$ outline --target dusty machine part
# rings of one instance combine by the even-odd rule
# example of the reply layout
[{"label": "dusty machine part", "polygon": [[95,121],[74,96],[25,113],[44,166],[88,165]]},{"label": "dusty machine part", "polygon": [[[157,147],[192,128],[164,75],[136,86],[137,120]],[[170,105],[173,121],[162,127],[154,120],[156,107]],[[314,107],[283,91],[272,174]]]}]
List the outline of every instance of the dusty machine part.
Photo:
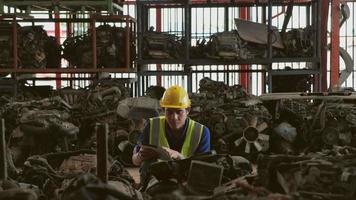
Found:
[{"label": "dusty machine part", "polygon": [[162,98],[164,93],[166,89],[164,87],[160,86],[151,86],[147,88],[145,92],[145,96],[159,100]]},{"label": "dusty machine part", "polygon": [[58,172],[62,174],[69,174],[76,175],[90,172],[94,173],[96,168],[97,168],[97,156],[93,154],[81,154],[79,155],[75,155],[71,156],[68,158],[63,160],[63,161],[58,168]]},{"label": "dusty machine part", "polygon": [[268,124],[265,122],[258,124],[258,121],[257,116],[248,116],[242,119],[243,127],[242,136],[234,141],[235,146],[238,148],[243,148],[244,152],[248,154],[252,152],[251,149],[253,146],[258,152],[263,151],[267,151],[269,147],[269,135],[261,133],[268,127]]},{"label": "dusty machine part", "polygon": [[14,188],[13,189],[3,190],[5,191],[0,191],[0,199],[5,200],[15,200],[19,199],[24,200],[35,200],[39,199],[35,192],[34,191],[30,189]]},{"label": "dusty machine part", "polygon": [[193,156],[187,159],[172,161],[157,162],[152,164],[151,169],[152,174],[157,180],[162,181],[169,180],[173,178],[178,182],[186,181],[187,176],[190,169],[191,161],[195,160],[209,163],[217,165],[224,168],[222,179],[224,183],[239,177],[251,174],[252,170],[252,166],[250,162],[243,157],[239,157],[231,156],[224,154],[205,154]]},{"label": "dusty machine part", "polygon": [[356,181],[356,175],[352,169],[355,163],[354,154],[352,155],[328,156],[320,154],[313,154],[315,155],[299,156],[290,156],[280,155],[260,157],[258,164],[258,172],[262,185],[274,192],[282,192],[288,194],[299,194],[300,197],[308,199],[351,199],[355,198],[355,189],[354,185]]},{"label": "dusty machine part", "polygon": [[314,43],[313,45],[313,38],[315,34],[315,32],[311,26],[308,26],[304,28],[293,29],[289,31],[288,31],[282,35],[283,41],[283,43],[285,47],[285,54],[289,57],[305,57],[312,56],[313,54],[313,49],[315,45]]},{"label": "dusty machine part", "polygon": [[158,32],[152,30],[145,32],[143,35],[143,57],[145,58],[164,59],[168,59],[179,58],[183,56],[182,54],[182,50],[181,50],[183,46],[182,43],[177,36],[168,33]]},{"label": "dusty machine part", "polygon": [[209,58],[222,59],[246,59],[248,55],[244,55],[240,48],[239,43],[240,45],[240,39],[238,36],[236,31],[226,31],[219,33],[213,34],[207,44],[208,50],[209,48],[208,56]]},{"label": "dusty machine part", "polygon": [[[244,59],[263,58],[267,56],[267,51],[266,47],[268,35],[267,26],[263,24],[253,22],[239,19],[235,19],[235,23],[237,30],[229,31],[222,32],[213,34],[210,38],[209,42],[206,43],[207,49],[207,56],[211,58],[220,59]],[[278,31],[276,27],[271,27],[273,28],[272,32],[275,39],[272,45],[274,49],[273,53],[276,55],[280,54],[281,51],[284,47],[280,36]],[[201,46],[200,49],[204,49]]]},{"label": "dusty machine part", "polygon": [[269,191],[265,188],[260,186],[255,186],[248,182],[247,178],[239,178],[228,182],[214,190],[214,199],[218,200],[233,199],[241,199],[246,200],[250,199],[263,200],[293,200],[297,199],[290,195],[275,193]]},{"label": "dusty machine part", "polygon": [[[235,179],[239,180],[243,177],[251,175],[252,170],[252,166],[248,160],[242,157],[232,157],[228,155],[200,155],[198,156],[193,156],[192,158],[178,161],[159,162],[152,165],[151,172],[158,179],[153,179],[149,184],[146,191],[153,199],[214,199],[218,197],[224,200],[223,195],[227,198],[239,194],[243,197],[247,197],[247,193],[242,190],[231,190],[235,188],[223,186],[226,184],[235,180]],[[191,163],[198,164],[198,168],[195,170]],[[214,188],[220,184],[223,183],[222,187]],[[204,176],[204,174],[209,174],[208,176]],[[211,191],[213,187],[215,191]]]},{"label": "dusty machine part", "polygon": [[55,191],[56,189],[60,188],[60,186],[62,182],[65,178],[58,174],[55,170],[48,162],[44,157],[40,156],[31,156],[25,161],[22,173],[21,174],[18,179],[19,182],[31,184],[38,186],[39,189],[43,192],[46,197],[54,197]]},{"label": "dusty machine part", "polygon": [[60,58],[61,50],[56,41],[54,37],[48,36],[46,32],[42,26],[26,26],[20,28],[21,34],[21,39],[19,43],[20,46],[19,51],[19,55],[20,61],[19,65],[26,68],[47,68],[45,67],[58,68],[60,65]]},{"label": "dusty machine part", "polygon": [[114,185],[108,184],[103,183],[100,179],[91,174],[85,174],[73,179],[69,184],[69,186],[65,188],[63,192],[60,196],[60,199],[67,200],[71,200],[87,198],[96,199],[101,199],[105,200],[114,199],[133,200],[137,198],[130,196],[129,195],[117,189]]},{"label": "dusty machine part", "polygon": [[[282,138],[276,140],[274,144],[278,144],[277,140],[283,139],[286,146],[285,150],[295,150],[293,154],[300,152],[317,152],[322,150],[329,149],[336,145],[341,146],[350,146],[355,147],[354,128],[356,124],[355,107],[354,103],[356,98],[354,94],[350,93],[339,92],[337,93],[313,94],[306,95],[294,94],[287,94],[291,96],[286,97],[286,93],[270,95],[262,96],[262,99],[268,96],[270,96],[271,100],[265,101],[265,104],[273,114],[275,127],[280,123],[285,122],[296,128],[297,135],[295,141],[289,141]],[[282,153],[286,151],[276,151]],[[279,147],[275,149],[281,150]]]},{"label": "dusty machine part", "polygon": [[9,130],[7,134],[9,145],[14,163],[22,165],[22,164],[29,155],[41,154],[49,152],[55,152],[61,150],[68,150],[70,141],[75,139],[79,131],[79,128],[70,122],[72,116],[69,114],[70,106],[60,98],[51,98],[35,101],[15,102],[11,102],[5,105],[2,112],[3,116],[5,116]]},{"label": "dusty machine part", "polygon": [[142,96],[144,97],[131,97],[124,99],[120,101],[116,110],[118,115],[124,118],[135,119],[135,120],[144,119],[148,119],[152,117],[158,116],[160,107],[159,104],[159,100],[153,98]]},{"label": "dusty machine part", "polygon": [[[109,25],[101,25],[96,28],[97,62],[97,68],[112,68],[121,67],[125,66],[126,61],[125,58],[125,51],[122,50],[125,49],[125,43],[126,39],[125,28],[121,27],[112,27]],[[71,65],[76,66],[79,68],[89,68],[93,66],[92,59],[92,37],[88,34],[72,37],[66,39],[63,44],[63,57],[69,61]],[[135,56],[135,44],[131,38],[130,45],[131,52],[130,55],[132,60]]]},{"label": "dusty machine part", "polygon": [[265,152],[269,149],[269,129],[268,129],[271,117],[267,109],[263,106],[261,101],[250,95],[239,85],[228,86],[222,82],[213,81],[208,78],[203,78],[199,83],[199,93],[196,95],[192,95],[192,110],[191,117],[196,120],[208,126],[211,132],[214,149],[221,153],[230,153],[234,155],[249,155],[253,156],[262,151]]},{"label": "dusty machine part", "polygon": [[59,96],[73,108],[79,108],[85,99],[86,97],[86,91],[83,89],[61,88],[63,89],[61,89],[57,90]]}]

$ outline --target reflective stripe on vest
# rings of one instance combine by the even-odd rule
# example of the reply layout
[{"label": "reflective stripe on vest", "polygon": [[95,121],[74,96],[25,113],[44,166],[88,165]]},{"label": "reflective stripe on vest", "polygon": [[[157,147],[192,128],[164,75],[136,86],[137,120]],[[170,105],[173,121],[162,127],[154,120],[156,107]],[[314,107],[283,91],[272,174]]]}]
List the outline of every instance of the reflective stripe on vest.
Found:
[{"label": "reflective stripe on vest", "polygon": [[[180,153],[186,158],[192,156],[198,148],[200,143],[201,137],[203,132],[203,128],[204,126],[199,123],[194,121],[195,120],[188,119],[188,125],[184,142]],[[165,117],[163,116],[161,117],[151,118],[150,121],[150,144],[153,145],[170,148],[166,137],[165,130]]]}]

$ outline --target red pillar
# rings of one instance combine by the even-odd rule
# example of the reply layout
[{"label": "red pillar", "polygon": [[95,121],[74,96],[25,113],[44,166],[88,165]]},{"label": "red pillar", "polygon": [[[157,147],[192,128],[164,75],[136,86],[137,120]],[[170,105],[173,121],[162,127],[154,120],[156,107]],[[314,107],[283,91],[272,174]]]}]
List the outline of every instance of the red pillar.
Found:
[{"label": "red pillar", "polygon": [[[161,10],[162,9],[158,8],[156,10],[156,31],[162,31],[162,29],[161,25],[162,21],[160,20],[162,20],[161,15],[162,17]],[[157,79],[157,84],[158,86],[162,86],[162,76],[158,74],[156,77]],[[162,66],[161,64],[157,64],[157,71],[162,71]]]},{"label": "red pillar", "polygon": [[[60,22],[55,22],[55,36],[57,44],[61,45],[60,44]],[[61,78],[60,80],[61,75],[60,73],[56,73],[56,89],[60,89],[61,87]],[[60,19],[60,16],[57,12],[55,15],[55,19]],[[59,67],[61,67],[60,65]]]},{"label": "red pillar", "polygon": [[337,84],[339,77],[339,47],[340,41],[339,36],[339,32],[340,8],[340,0],[332,0],[331,7],[331,18],[332,16],[331,23],[331,30],[332,28],[331,35],[331,51],[330,64],[331,62],[330,68],[331,66],[330,73],[330,87],[333,88]]},{"label": "red pillar", "polygon": [[[250,80],[249,82],[250,73],[246,72],[240,72],[240,83],[245,89],[246,87],[246,91],[250,92]],[[239,10],[239,17],[242,19],[249,20],[250,18],[250,16],[249,7],[241,7]],[[240,65],[240,69],[243,70],[248,70],[249,65]]]}]

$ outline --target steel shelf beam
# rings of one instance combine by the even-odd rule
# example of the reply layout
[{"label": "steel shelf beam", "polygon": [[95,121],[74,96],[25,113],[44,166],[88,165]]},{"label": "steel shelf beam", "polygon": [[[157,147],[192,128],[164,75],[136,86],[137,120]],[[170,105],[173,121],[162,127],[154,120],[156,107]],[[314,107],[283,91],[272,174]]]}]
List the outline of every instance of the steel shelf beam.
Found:
[{"label": "steel shelf beam", "polygon": [[135,73],[136,71],[135,69],[121,68],[53,68],[37,69],[33,69],[19,68],[15,69],[11,68],[0,68],[0,73],[66,73],[70,74],[81,73],[97,73],[102,72],[121,73]]},{"label": "steel shelf beam", "polygon": [[29,1],[25,0],[21,1],[7,0],[2,0],[0,3],[0,14],[4,12],[4,6],[14,7],[21,10],[25,10],[26,12],[33,11],[47,10],[70,11],[78,11],[82,12],[84,10],[103,10],[107,11],[112,14],[117,11],[122,12],[123,8],[118,3],[111,0],[100,0],[72,1],[68,0],[54,1],[55,0],[49,1]]},{"label": "steel shelf beam", "polygon": [[316,62],[320,59],[316,58],[309,57],[305,57],[303,58],[260,58],[241,60],[225,60],[203,59],[191,59],[187,60],[181,59],[153,59],[137,60],[136,62],[139,64],[176,64],[197,65],[233,65],[254,64],[267,64],[274,63],[295,62]]}]

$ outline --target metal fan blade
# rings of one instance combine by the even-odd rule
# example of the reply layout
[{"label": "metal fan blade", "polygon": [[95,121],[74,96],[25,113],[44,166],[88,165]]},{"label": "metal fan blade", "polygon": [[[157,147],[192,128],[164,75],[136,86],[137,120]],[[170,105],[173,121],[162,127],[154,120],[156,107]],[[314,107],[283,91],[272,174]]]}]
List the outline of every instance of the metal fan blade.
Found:
[{"label": "metal fan blade", "polygon": [[252,117],[249,124],[251,125],[249,126],[256,127],[257,123],[257,119],[258,121],[257,116],[252,116]]},{"label": "metal fan blade", "polygon": [[247,142],[245,148],[245,153],[250,153],[250,146],[251,144]]},{"label": "metal fan blade", "polygon": [[257,151],[261,151],[263,148],[260,144],[259,142],[255,141],[254,144],[255,148],[256,146]]},{"label": "metal fan blade", "polygon": [[243,138],[242,137],[240,138],[236,140],[235,140],[234,144],[236,145],[234,146],[238,146],[243,142]]},{"label": "metal fan blade", "polygon": [[259,139],[266,141],[269,140],[269,135],[263,134],[259,134],[258,136],[258,140]]},{"label": "metal fan blade", "polygon": [[266,129],[268,126],[269,125],[265,122],[264,122],[260,124],[255,128],[257,129],[259,133]]}]

